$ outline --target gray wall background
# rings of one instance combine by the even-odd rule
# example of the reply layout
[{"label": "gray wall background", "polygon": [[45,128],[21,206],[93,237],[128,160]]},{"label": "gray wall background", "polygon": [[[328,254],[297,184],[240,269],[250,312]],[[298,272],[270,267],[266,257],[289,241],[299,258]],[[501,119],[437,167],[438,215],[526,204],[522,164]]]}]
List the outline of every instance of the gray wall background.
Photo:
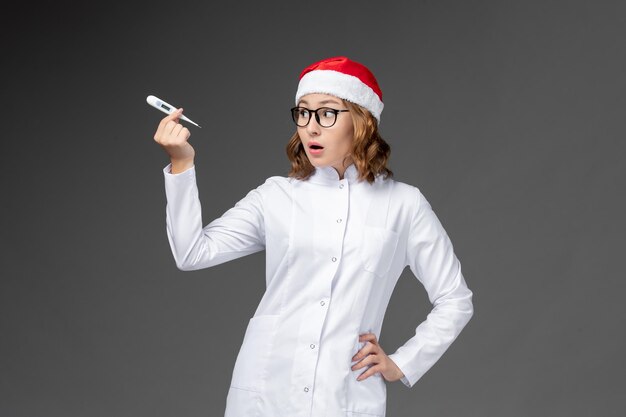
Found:
[{"label": "gray wall background", "polygon": [[[346,55],[371,67],[382,87],[386,105],[380,130],[392,147],[391,167],[397,179],[420,187],[451,237],[474,297],[475,315],[456,342],[412,390],[397,382],[388,384],[388,416],[623,416],[625,381],[624,227],[626,71],[626,3],[618,1],[583,1],[248,2],[202,2],[98,3],[61,1],[11,6],[3,11],[1,195],[0,366],[0,416],[222,416],[233,365],[248,321],[264,291],[264,252],[195,273],[176,270],[165,233],[165,200],[162,169],[169,160],[152,138],[162,114],[146,105],[145,97],[152,93],[184,109],[203,129],[191,129],[205,225],[271,175],[286,175],[289,165],[283,149],[293,130],[289,116],[300,70],[313,61],[329,56]],[[423,288],[407,269],[399,282],[386,315],[380,343],[389,354],[408,339],[431,308]]]}]

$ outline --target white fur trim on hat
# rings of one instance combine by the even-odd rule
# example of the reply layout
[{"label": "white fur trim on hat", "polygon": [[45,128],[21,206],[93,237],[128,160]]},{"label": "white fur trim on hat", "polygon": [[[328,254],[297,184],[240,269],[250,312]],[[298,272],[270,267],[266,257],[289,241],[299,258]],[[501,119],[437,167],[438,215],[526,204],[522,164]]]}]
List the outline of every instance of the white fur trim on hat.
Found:
[{"label": "white fur trim on hat", "polygon": [[332,70],[314,70],[304,75],[300,80],[297,91],[295,100],[296,106],[301,97],[307,94],[315,93],[330,94],[354,103],[359,105],[369,110],[379,123],[384,104],[379,98],[377,94],[357,77]]}]

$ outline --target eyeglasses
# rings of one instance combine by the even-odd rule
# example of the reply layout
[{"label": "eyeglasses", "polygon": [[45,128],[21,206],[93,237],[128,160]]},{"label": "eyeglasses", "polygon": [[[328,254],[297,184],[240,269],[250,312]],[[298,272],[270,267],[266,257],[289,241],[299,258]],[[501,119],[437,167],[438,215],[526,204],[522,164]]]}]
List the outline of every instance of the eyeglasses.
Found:
[{"label": "eyeglasses", "polygon": [[303,107],[293,107],[291,110],[293,120],[298,127],[306,127],[310,121],[312,113],[315,114],[315,118],[318,124],[323,127],[330,127],[334,125],[337,119],[337,113],[350,111],[346,109],[340,110],[324,107],[313,110]]}]

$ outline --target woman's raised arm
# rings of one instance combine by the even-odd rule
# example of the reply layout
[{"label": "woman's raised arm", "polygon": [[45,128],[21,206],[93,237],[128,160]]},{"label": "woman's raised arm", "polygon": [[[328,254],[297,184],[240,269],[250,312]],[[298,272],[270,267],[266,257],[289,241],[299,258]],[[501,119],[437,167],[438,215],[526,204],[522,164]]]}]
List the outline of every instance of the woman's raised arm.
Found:
[{"label": "woman's raised arm", "polygon": [[265,249],[265,239],[262,186],[250,192],[233,207],[203,228],[201,206],[198,193],[194,163],[195,151],[188,142],[190,131],[177,122],[182,112],[182,108],[162,119],[154,136],[155,141],[160,144],[170,157],[171,161],[164,169],[165,188],[167,201],[166,212],[166,229],[169,242],[177,267],[182,270],[195,270],[212,266]]}]

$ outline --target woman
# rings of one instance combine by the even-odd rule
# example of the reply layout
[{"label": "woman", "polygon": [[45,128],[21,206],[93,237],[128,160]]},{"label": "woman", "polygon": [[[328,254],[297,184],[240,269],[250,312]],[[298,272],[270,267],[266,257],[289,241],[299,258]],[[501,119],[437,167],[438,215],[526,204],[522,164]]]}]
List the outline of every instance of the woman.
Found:
[{"label": "woman", "polygon": [[[273,417],[385,416],[386,383],[399,380],[411,388],[446,350],[473,315],[472,293],[467,287],[448,235],[419,188],[391,179],[392,173],[386,166],[390,150],[377,131],[383,106],[381,89],[372,73],[363,65],[341,56],[316,62],[301,73],[292,114],[297,129],[286,148],[292,167],[287,177],[272,176],[204,228],[195,177],[194,150],[188,142],[191,133],[178,122],[182,109],[162,120],[154,137],[172,159],[164,169],[167,204],[167,235],[178,268],[185,271],[205,268],[266,249],[266,290],[247,328],[235,365],[226,403],[226,417],[262,416]],[[378,341],[387,304],[402,270],[407,266],[423,284],[434,307],[426,320],[416,328],[415,335],[393,353],[386,355]]]}]

